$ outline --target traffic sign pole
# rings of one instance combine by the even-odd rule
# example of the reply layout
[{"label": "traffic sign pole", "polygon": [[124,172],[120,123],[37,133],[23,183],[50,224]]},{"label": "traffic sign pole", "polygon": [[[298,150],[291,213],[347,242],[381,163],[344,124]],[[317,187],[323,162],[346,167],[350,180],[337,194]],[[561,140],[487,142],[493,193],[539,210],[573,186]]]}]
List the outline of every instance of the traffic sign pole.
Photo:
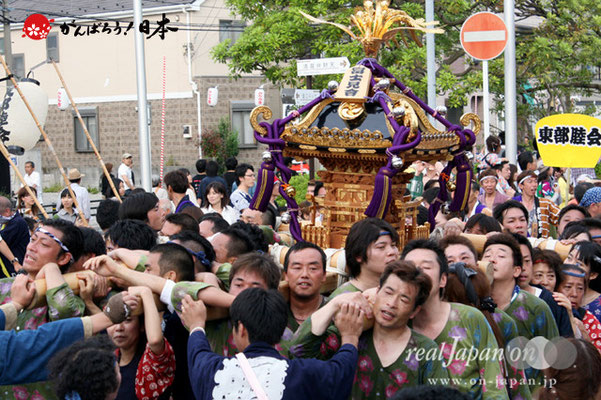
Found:
[{"label": "traffic sign pole", "polygon": [[488,61],[485,59],[482,63],[483,87],[483,112],[484,122],[483,120],[484,128],[484,140],[486,141],[490,134],[489,109],[489,90],[488,67]]}]

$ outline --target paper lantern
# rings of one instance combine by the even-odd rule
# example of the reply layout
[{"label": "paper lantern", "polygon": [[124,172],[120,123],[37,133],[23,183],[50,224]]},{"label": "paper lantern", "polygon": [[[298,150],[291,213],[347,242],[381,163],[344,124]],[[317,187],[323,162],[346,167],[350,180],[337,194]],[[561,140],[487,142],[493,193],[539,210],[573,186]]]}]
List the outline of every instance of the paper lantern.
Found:
[{"label": "paper lantern", "polygon": [[218,89],[215,87],[208,89],[207,98],[207,102],[209,106],[216,106],[218,101]]},{"label": "paper lantern", "polygon": [[254,100],[255,106],[259,106],[264,105],[265,101],[265,93],[264,89],[260,88],[259,88],[255,90],[254,96]]},{"label": "paper lantern", "polygon": [[68,97],[65,89],[61,87],[58,91],[57,96],[57,104],[58,108],[62,111],[66,110],[70,104],[70,101]]},{"label": "paper lantern", "polygon": [[[16,89],[11,87],[7,90],[2,107],[2,111],[0,115],[0,138],[11,153],[18,155],[22,155],[24,151],[32,149],[38,141],[40,137],[40,132],[33,118]],[[25,78],[18,83],[20,89],[41,125],[45,125],[48,109],[48,98],[45,92],[41,88],[39,82],[33,79]]]}]

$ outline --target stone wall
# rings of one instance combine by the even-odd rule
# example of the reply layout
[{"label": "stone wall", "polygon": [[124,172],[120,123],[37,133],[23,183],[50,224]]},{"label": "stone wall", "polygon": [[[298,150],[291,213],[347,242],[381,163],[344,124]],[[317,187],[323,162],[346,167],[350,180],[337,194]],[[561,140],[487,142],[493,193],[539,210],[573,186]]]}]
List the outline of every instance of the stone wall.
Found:
[{"label": "stone wall", "polygon": [[[113,163],[115,173],[121,161],[121,156],[125,151],[134,154],[134,172],[140,178],[136,101],[116,101],[91,104],[78,104],[79,109],[97,107],[97,115],[99,138],[98,147],[104,161]],[[166,166],[183,166],[195,173],[194,165],[199,156],[198,145],[197,110],[196,97],[183,99],[167,99],[165,105],[165,138],[164,157]],[[97,186],[102,172],[95,153],[75,152],[74,135],[74,124],[79,122],[75,119],[71,108],[61,112],[55,105],[50,105],[45,128],[65,169],[77,168],[86,175],[81,182],[85,186]],[[201,96],[202,130],[216,128],[221,118],[230,116],[230,105],[232,100],[249,100],[253,102],[255,89],[265,82],[259,77],[241,78],[235,81],[225,77],[205,77],[197,79]],[[151,143],[151,156],[153,173],[158,174],[160,164],[161,100],[150,100],[152,123],[150,127]],[[40,151],[42,156],[41,169],[45,178],[44,186],[49,186],[62,180],[55,162],[45,143],[41,140],[32,151]],[[278,88],[266,84],[266,102],[272,109],[276,118],[281,116],[281,105]],[[260,146],[241,149],[238,159],[258,167],[264,146]],[[219,84],[219,101],[217,106],[209,107],[206,102],[206,95],[208,88]],[[190,125],[192,138],[187,139],[183,137],[183,125]],[[141,179],[137,177],[136,184],[140,183]]]},{"label": "stone wall", "polygon": [[[199,85],[199,89],[201,93],[206,93],[209,88],[214,87],[218,85],[219,95],[219,99],[218,104],[214,107],[207,106],[205,101],[202,119],[203,127],[216,127],[221,117],[225,115],[230,117],[230,111],[231,101],[238,100],[243,100],[254,101],[254,90],[265,83],[264,87],[266,96],[265,101],[267,105],[271,108],[274,114],[274,118],[281,118],[281,103],[279,89],[271,84],[267,84],[263,77],[252,77],[242,78],[232,84],[228,77],[205,77],[200,80]],[[263,145],[259,144],[255,147],[240,148],[238,159],[239,163],[248,163],[252,165],[257,169],[260,165],[261,161],[261,153],[268,147]]]}]

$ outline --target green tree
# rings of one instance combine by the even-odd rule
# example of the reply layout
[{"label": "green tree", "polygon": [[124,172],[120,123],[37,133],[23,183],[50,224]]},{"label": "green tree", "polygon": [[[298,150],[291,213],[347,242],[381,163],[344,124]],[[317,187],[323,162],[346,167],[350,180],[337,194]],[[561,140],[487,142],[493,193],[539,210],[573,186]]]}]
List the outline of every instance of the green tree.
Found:
[{"label": "green tree", "polygon": [[[516,2],[516,12],[519,19],[527,18],[540,20],[541,24],[531,31],[518,35],[519,44],[516,48],[516,58],[520,61],[517,70],[520,94],[534,100],[528,111],[537,119],[541,117],[559,112],[573,112],[575,105],[572,96],[588,96],[601,93],[601,86],[594,76],[599,74],[600,64],[598,54],[601,44],[601,3],[597,0],[521,1]],[[590,115],[596,111],[594,106],[590,106],[584,111]]]},{"label": "green tree", "polygon": [[[296,193],[294,198],[298,205],[299,204],[306,200],[306,196],[309,179],[309,174],[297,174],[299,175],[292,176],[289,182],[289,184],[295,188]],[[280,206],[286,206],[286,201],[280,195],[276,199],[276,203]]]},{"label": "green tree", "polygon": [[[528,21],[531,28],[518,29],[516,39],[518,116],[522,126],[526,127],[529,120],[558,112],[571,112],[574,107],[572,96],[587,96],[601,93],[601,85],[592,78],[599,73],[598,50],[601,46],[601,3],[597,0],[516,0],[516,22]],[[313,0],[266,0],[259,3],[248,0],[225,0],[233,12],[250,23],[236,42],[224,41],[212,49],[213,59],[228,65],[231,76],[236,77],[255,71],[262,72],[272,83],[302,87],[306,81],[296,76],[296,59],[345,56],[354,64],[364,56],[359,43],[351,41],[348,35],[333,26],[312,24],[300,15],[299,10],[320,18],[347,25],[354,8],[363,5],[363,0]],[[460,45],[459,35],[461,27],[467,17],[481,11],[503,12],[503,2],[499,0],[436,0],[435,5],[436,18],[446,33],[436,35],[437,91],[439,95],[448,95],[448,107],[459,107],[466,104],[471,93],[481,89],[482,81],[481,64],[466,56]],[[398,35],[397,44],[380,51],[379,61],[420,97],[426,97],[426,50],[410,41],[408,46],[403,46]],[[498,107],[503,108],[504,63],[502,55],[489,63],[491,93],[498,95]],[[405,11],[414,18],[424,18],[424,1],[396,1],[392,0],[391,7]],[[341,79],[339,76],[317,76],[313,87],[324,88],[330,79]],[[591,105],[584,112],[593,113],[596,109]]]},{"label": "green tree", "polygon": [[230,122],[228,118],[222,118],[219,123],[216,129],[210,129],[203,133],[201,143],[203,154],[206,157],[213,158],[220,164],[220,168],[223,168],[225,159],[231,156],[238,156],[238,133],[234,130],[232,130]]},{"label": "green tree", "polygon": [[218,129],[219,134],[223,141],[224,146],[222,156],[222,161],[229,157],[238,155],[238,132],[232,129],[230,122],[228,118],[222,118],[219,123]]},{"label": "green tree", "polygon": [[[303,0],[284,1],[274,0],[263,1],[260,7],[256,7],[256,3],[248,0],[227,0],[228,6],[243,19],[251,22],[239,39],[233,44],[229,41],[224,41],[212,49],[213,59],[227,64],[231,75],[235,77],[258,70],[274,83],[301,86],[305,80],[296,76],[296,59],[343,56],[347,56],[353,64],[364,57],[362,46],[338,28],[328,25],[314,25],[300,15],[299,10],[330,21],[348,25],[349,17],[356,7],[363,5],[363,0],[342,1],[338,0],[318,0],[310,2]],[[458,0],[437,0],[437,12],[448,22],[441,25],[447,33],[437,36],[438,80],[438,93],[450,93],[449,105],[453,107],[465,105],[466,95],[481,86],[481,74],[478,67],[472,63],[458,72],[450,67],[465,55],[459,44],[459,31],[462,23],[468,15],[485,7],[488,2],[478,2],[475,6],[470,2]],[[407,39],[408,46],[404,46],[399,33],[395,44],[380,50],[379,61],[398,78],[413,89],[419,96],[424,97],[426,92],[426,49]],[[424,18],[423,2],[392,1],[391,7],[405,11],[414,18]],[[339,76],[317,76],[314,87],[325,87],[328,80],[341,77]]]}]

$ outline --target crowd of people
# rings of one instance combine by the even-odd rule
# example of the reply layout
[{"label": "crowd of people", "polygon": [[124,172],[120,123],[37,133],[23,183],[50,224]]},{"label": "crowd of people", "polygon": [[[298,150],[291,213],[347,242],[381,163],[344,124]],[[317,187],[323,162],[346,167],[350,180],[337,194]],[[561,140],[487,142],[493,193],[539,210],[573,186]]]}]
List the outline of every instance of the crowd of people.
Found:
[{"label": "crowd of people", "polygon": [[[601,395],[601,195],[593,170],[572,170],[570,180],[562,169],[542,166],[531,151],[521,151],[516,167],[503,158],[500,139],[490,136],[485,151],[473,160],[478,173],[466,213],[447,215],[440,212],[430,238],[404,242],[395,228],[386,220],[367,218],[351,226],[343,249],[349,279],[331,292],[323,292],[330,261],[324,250],[311,242],[288,240],[277,201],[280,185],[277,180],[266,212],[249,208],[257,180],[254,167],[229,158],[222,167],[214,160],[197,160],[195,176],[185,169],[170,172],[148,192],[136,187],[131,154],[124,153],[117,175],[100,182],[104,198],[96,211],[97,229],[82,226],[70,190],[61,190],[55,216],[44,220],[27,190],[20,189],[16,201],[0,196],[0,330],[0,399],[135,399],[598,399]],[[429,205],[436,201],[441,167],[417,161],[408,194],[421,201],[417,224],[425,224]],[[510,345],[526,353],[529,344],[542,340],[555,348],[516,363],[504,356]],[[82,175],[75,168],[68,173],[75,199],[86,219],[90,219],[89,197],[79,188]],[[321,215],[312,201],[299,205],[306,223],[319,223]],[[321,181],[312,181],[306,198],[326,196],[326,188]],[[288,245],[282,265],[270,255],[270,245]],[[39,177],[27,182],[34,195],[42,191]],[[111,186],[116,187],[123,202],[118,202]],[[31,162],[28,172],[30,179],[35,167]]]}]

